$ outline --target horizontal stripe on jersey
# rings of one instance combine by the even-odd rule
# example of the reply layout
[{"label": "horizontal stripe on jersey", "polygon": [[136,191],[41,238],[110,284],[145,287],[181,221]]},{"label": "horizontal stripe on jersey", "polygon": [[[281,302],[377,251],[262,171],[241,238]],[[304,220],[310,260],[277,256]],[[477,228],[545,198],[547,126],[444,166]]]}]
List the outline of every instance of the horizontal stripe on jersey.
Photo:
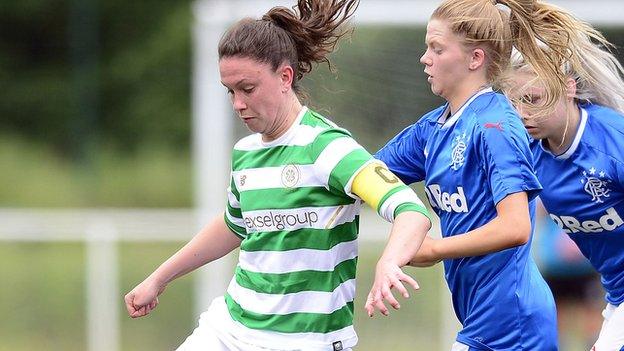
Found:
[{"label": "horizontal stripe on jersey", "polygon": [[228,194],[228,201],[235,201],[235,204],[234,202],[235,207],[240,207],[240,203],[239,205],[238,200],[240,198],[240,194],[234,182],[234,178],[230,175],[230,185],[227,190]]},{"label": "horizontal stripe on jersey", "polygon": [[[330,176],[330,174],[341,171],[344,173],[362,166],[363,164],[371,159],[370,154],[352,139],[345,137],[337,138],[330,142],[327,146],[321,153],[316,161],[317,169],[317,174]],[[342,170],[342,168],[345,164],[352,166],[346,170]],[[354,175],[354,173],[350,173],[347,177],[347,179]],[[326,177],[323,181],[327,182]]]},{"label": "horizontal stripe on jersey", "polygon": [[387,192],[379,202],[379,203],[376,209],[375,208],[376,212],[383,216],[382,213],[384,212],[382,209],[382,205],[385,205],[386,200],[397,193],[407,189],[410,188],[406,185],[403,185],[398,187],[394,188]]},{"label": "horizontal stripe on jersey", "polygon": [[248,271],[267,273],[283,273],[308,270],[325,271],[331,271],[341,262],[357,257],[357,241],[353,241],[341,243],[328,250],[323,250],[301,249],[285,251],[257,251],[249,252],[241,250],[239,254],[239,267]]},{"label": "horizontal stripe on jersey", "polygon": [[227,293],[225,299],[232,318],[242,324],[249,328],[256,329],[266,329],[284,333],[326,333],[339,330],[352,325],[353,313],[353,302],[350,302],[340,309],[330,314],[310,313],[295,313],[284,315],[263,314],[245,310],[231,298]]},{"label": "horizontal stripe on jersey", "polygon": [[[261,167],[273,167],[283,165],[285,154],[290,159],[296,159],[299,164],[310,164],[316,161],[328,145],[336,141],[338,136],[345,138],[339,143],[348,144],[352,147],[357,147],[361,148],[350,136],[345,130],[331,130],[329,133],[327,129],[322,133],[315,132],[315,139],[309,145],[283,145],[273,146],[269,148],[262,144],[261,139],[254,140],[246,143],[244,147],[249,149],[243,151],[237,143],[233,151],[233,168],[240,170]],[[300,126],[297,135],[307,133],[301,125]],[[320,162],[326,162],[323,157]],[[306,134],[305,138],[307,141],[308,137]]]},{"label": "horizontal stripe on jersey", "polygon": [[235,218],[237,223],[241,223],[243,222],[238,222],[238,220],[242,220],[242,213],[240,208],[239,207],[235,207],[231,206],[228,202],[227,207],[227,211],[231,216]]},{"label": "horizontal stripe on jersey", "polygon": [[313,249],[327,250],[340,243],[350,241],[357,239],[357,231],[359,220],[357,216],[355,221],[345,223],[338,225],[331,229],[303,229],[291,231],[267,232],[256,232],[241,244],[241,250],[248,251],[284,251],[302,248]]},{"label": "horizontal stripe on jersey", "polygon": [[232,186],[231,186],[227,189],[228,199],[228,204],[236,208],[240,208],[240,204],[238,198],[240,196],[237,191],[236,194],[232,192]]},{"label": "horizontal stripe on jersey", "polygon": [[293,190],[286,188],[264,189],[252,191],[246,191],[244,200],[251,205],[246,206],[246,210],[260,210],[268,208],[279,209],[290,209],[299,207],[303,204],[313,204],[319,207],[350,205],[356,201],[352,198],[335,196],[331,197],[327,197],[327,190],[323,187],[301,187],[296,190],[296,196],[293,196]]},{"label": "horizontal stripe on jersey", "polygon": [[[345,159],[341,160],[331,172],[328,181],[330,187],[339,191],[351,194],[351,185],[355,175],[360,170],[373,160],[367,159],[369,153],[362,149],[356,149],[349,153]],[[353,162],[355,160],[358,162]]]},{"label": "horizontal stripe on jersey", "polygon": [[[265,189],[277,189],[282,188],[285,190],[292,190],[292,188],[284,188],[282,181],[282,173],[285,165],[279,165],[281,166],[245,169],[238,171],[234,171],[232,175],[234,179],[244,179],[244,184],[237,184],[238,192],[242,192]],[[300,176],[297,187],[324,187],[327,182],[317,177],[315,173],[315,164],[305,165],[298,164],[296,166]]]},{"label": "horizontal stripe on jersey", "polygon": [[270,274],[266,273],[256,273],[236,267],[236,282],[241,286],[252,290],[261,289],[260,293],[279,294],[284,294],[295,293],[303,291],[320,291],[329,292],[334,290],[341,284],[356,277],[356,268],[357,258],[343,261],[336,266],[333,271],[315,271],[311,270],[285,273]]},{"label": "horizontal stripe on jersey", "polygon": [[224,215],[224,219],[227,227],[235,234],[241,238],[243,239],[247,236],[245,228],[238,224],[243,224],[241,219],[240,218],[232,217],[232,216],[229,211],[226,211]]},{"label": "horizontal stripe on jersey", "polygon": [[329,314],[334,312],[340,309],[348,303],[353,301],[355,297],[355,280],[351,279],[337,286],[335,290],[329,292],[323,291],[303,291],[286,294],[273,294],[257,292],[239,285],[236,280],[232,280],[227,290],[228,294],[237,302],[241,308],[255,313],[262,314],[284,315],[296,313]]},{"label": "horizontal stripe on jersey", "polygon": [[386,195],[388,195],[380,204],[378,212],[384,219],[393,218],[397,215],[396,210],[399,206],[407,204],[411,205],[413,209],[429,217],[428,212],[421,201],[411,188],[404,186],[405,187],[392,189],[397,191],[391,191]]},{"label": "horizontal stripe on jersey", "polygon": [[422,206],[415,205],[412,203],[403,203],[396,208],[394,212],[394,216],[395,218],[400,214],[404,212],[417,212],[422,214],[428,218],[431,219],[429,212],[425,209],[424,211]]}]

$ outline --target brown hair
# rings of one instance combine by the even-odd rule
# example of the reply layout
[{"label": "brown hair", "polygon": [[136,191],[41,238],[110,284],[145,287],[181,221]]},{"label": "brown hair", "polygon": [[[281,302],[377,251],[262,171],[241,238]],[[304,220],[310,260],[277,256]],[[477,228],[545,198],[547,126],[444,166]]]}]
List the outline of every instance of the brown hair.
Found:
[{"label": "brown hair", "polygon": [[[566,36],[554,35],[553,29],[558,28],[559,18],[553,16],[549,5],[533,0],[445,0],[434,12],[431,18],[448,21],[453,32],[464,37],[465,44],[470,47],[482,47],[486,53],[487,80],[498,89],[503,85],[510,63],[512,48],[516,47],[534,69],[537,76],[545,82],[546,88],[545,104],[541,107],[545,110],[551,110],[565,91],[565,80],[561,75],[559,69],[568,56]],[[540,41],[549,48],[549,53],[544,52],[538,45]],[[503,5],[507,8],[496,5]]]},{"label": "brown hair", "polygon": [[351,17],[359,4],[359,0],[298,0],[298,4],[291,9],[283,7],[275,7],[271,9],[260,19],[245,18],[234,24],[221,38],[218,48],[219,59],[226,57],[240,56],[251,58],[263,63],[268,63],[275,71],[284,62],[288,63],[293,68],[295,75],[292,87],[296,94],[301,95],[301,89],[298,83],[303,76],[311,71],[313,63],[327,62],[331,70],[331,63],[327,57],[335,48],[338,40],[348,32],[340,29],[341,25]]}]

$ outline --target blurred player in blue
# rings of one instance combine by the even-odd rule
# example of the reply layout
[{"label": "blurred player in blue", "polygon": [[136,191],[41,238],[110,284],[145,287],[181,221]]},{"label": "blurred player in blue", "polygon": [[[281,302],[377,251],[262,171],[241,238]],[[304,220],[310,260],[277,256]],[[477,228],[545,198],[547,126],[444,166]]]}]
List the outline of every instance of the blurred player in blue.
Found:
[{"label": "blurred player in blue", "polygon": [[538,177],[544,188],[540,196],[549,215],[577,245],[601,276],[601,281],[606,293],[607,305],[602,314],[604,319],[600,334],[592,350],[601,351],[624,351],[624,258],[624,86],[622,66],[608,50],[611,45],[600,33],[568,12],[553,7],[550,30],[542,32],[544,36],[560,42],[565,45],[554,49],[541,45],[543,52],[549,55],[555,50],[568,52],[567,58],[561,61],[552,60],[551,65],[560,68],[561,96],[552,108],[543,108],[545,97],[554,86],[553,81],[536,78],[533,66],[519,53],[515,53],[512,61],[514,69],[513,84],[506,89],[521,113],[525,127],[536,141],[532,146]]},{"label": "blurred player in blue", "polygon": [[584,350],[589,350],[594,343],[598,334],[602,320],[600,313],[603,307],[599,294],[601,288],[599,275],[583,255],[577,246],[549,216],[539,200],[537,206],[536,226],[531,248],[532,254],[542,275],[554,295],[557,311],[559,346],[562,350],[579,350],[580,346]]},{"label": "blurred player in blue", "polygon": [[[446,104],[423,116],[418,122],[404,130],[379,151],[376,156],[387,164],[391,171],[407,184],[423,181],[430,204],[440,218],[442,239],[427,238],[410,264],[417,266],[426,266],[444,260],[445,276],[452,295],[454,310],[463,327],[457,336],[453,351],[480,350],[518,350],[549,351],[558,349],[555,305],[552,294],[538,271],[529,251],[534,222],[535,198],[541,188],[533,168],[534,163],[529,144],[529,137],[512,105],[504,95],[494,92],[509,64],[513,45],[524,51],[531,63],[544,62],[546,58],[532,55],[539,52],[532,30],[540,28],[541,23],[534,21],[535,13],[525,10],[531,6],[536,11],[541,9],[540,4],[505,0],[497,1],[509,8],[515,25],[511,26],[508,12],[491,1],[463,0],[447,0],[436,9],[429,20],[425,41],[428,49],[420,59],[434,94],[445,98]],[[371,317],[377,308],[383,315],[388,313],[384,300],[395,308],[400,307],[391,292],[392,287],[402,292],[401,282],[391,278],[397,267],[383,255],[376,267],[376,278],[366,303],[367,312]],[[557,71],[540,65],[539,76],[556,77]]]}]

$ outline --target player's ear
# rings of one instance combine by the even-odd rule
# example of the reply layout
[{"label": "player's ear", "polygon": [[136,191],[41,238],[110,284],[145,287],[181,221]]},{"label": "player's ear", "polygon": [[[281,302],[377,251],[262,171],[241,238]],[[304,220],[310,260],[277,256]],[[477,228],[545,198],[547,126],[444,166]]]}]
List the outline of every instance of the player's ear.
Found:
[{"label": "player's ear", "polygon": [[291,65],[284,63],[278,68],[277,72],[279,75],[281,84],[281,89],[282,93],[284,93],[291,89],[294,79],[294,71]]},{"label": "player's ear", "polygon": [[476,70],[484,66],[485,62],[485,52],[483,49],[479,48],[474,48],[476,49],[471,50],[470,56],[469,69],[472,70]]},{"label": "player's ear", "polygon": [[572,99],[576,97],[577,87],[576,80],[570,77],[569,76],[566,80],[566,97],[571,98],[573,98]]}]

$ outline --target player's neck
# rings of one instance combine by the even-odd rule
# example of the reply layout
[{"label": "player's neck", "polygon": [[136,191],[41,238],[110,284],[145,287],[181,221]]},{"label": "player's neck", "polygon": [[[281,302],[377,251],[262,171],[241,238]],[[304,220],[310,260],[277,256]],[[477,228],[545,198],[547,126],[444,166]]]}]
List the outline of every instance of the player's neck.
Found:
[{"label": "player's neck", "polygon": [[450,108],[451,115],[454,115],[473,95],[486,88],[490,85],[484,80],[479,80],[477,81],[470,81],[465,83],[462,87],[458,88],[456,94],[447,100],[449,104]]},{"label": "player's neck", "polygon": [[287,132],[290,128],[297,118],[303,107],[297,97],[293,93],[293,95],[287,102],[284,106],[280,116],[277,120],[276,127],[270,132],[272,133],[263,134],[262,138],[264,142],[270,142],[279,138]]},{"label": "player's neck", "polygon": [[575,138],[580,122],[580,110],[576,104],[574,104],[567,109],[565,120],[563,120],[561,125],[552,136],[546,138],[546,146],[553,154],[558,155],[563,154],[571,145]]}]

